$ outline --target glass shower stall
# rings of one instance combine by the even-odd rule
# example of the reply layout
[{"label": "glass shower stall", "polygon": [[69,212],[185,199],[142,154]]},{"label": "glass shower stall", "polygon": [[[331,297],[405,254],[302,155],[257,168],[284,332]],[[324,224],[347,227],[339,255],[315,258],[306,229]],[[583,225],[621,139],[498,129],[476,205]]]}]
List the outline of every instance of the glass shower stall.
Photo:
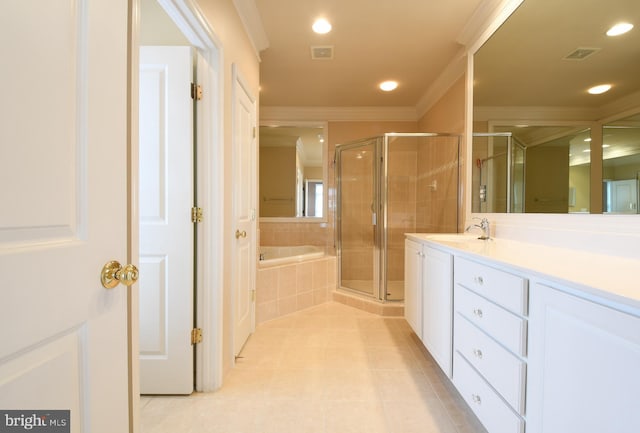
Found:
[{"label": "glass shower stall", "polygon": [[404,301],[404,233],[454,233],[458,231],[459,188],[460,183],[459,150],[460,139],[458,135],[428,133],[388,133],[383,135],[336,146],[336,186],[337,192],[336,223],[336,238],[339,289],[380,301]]}]

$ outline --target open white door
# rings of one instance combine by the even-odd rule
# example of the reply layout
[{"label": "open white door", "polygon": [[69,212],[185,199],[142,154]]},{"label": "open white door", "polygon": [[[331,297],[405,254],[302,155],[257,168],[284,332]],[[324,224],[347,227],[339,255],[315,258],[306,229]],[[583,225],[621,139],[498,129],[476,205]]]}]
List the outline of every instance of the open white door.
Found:
[{"label": "open white door", "polygon": [[142,394],[191,394],[194,386],[192,332],[193,325],[194,251],[194,230],[190,212],[194,202],[193,102],[190,90],[193,74],[193,51],[191,47],[148,46],[140,48],[140,256],[140,269],[144,277],[140,281],[140,390]]},{"label": "open white door", "polygon": [[235,245],[233,261],[234,333],[234,355],[238,355],[254,327],[255,266],[256,268],[255,235],[256,159],[256,108],[254,99],[240,77],[234,65],[233,74],[233,178],[234,191],[233,200],[235,231]]},{"label": "open white door", "polygon": [[[15,410],[43,425],[70,423],[70,432],[129,432],[127,328],[127,288],[120,284],[109,290],[101,285],[101,270],[106,262],[117,260],[126,265],[128,208],[127,173],[128,150],[127,41],[128,2],[124,0],[60,0],[56,1],[14,0],[0,3],[0,56],[4,61],[0,81],[0,267],[0,411]],[[0,414],[0,430],[15,420],[16,416]],[[68,421],[63,413],[51,413],[52,409],[69,411]]]}]

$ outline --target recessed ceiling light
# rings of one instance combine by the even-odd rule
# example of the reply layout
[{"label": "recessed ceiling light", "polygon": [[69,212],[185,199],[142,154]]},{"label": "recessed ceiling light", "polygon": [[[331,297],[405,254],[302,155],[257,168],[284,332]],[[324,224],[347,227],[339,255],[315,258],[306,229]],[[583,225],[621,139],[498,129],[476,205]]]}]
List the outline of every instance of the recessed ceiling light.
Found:
[{"label": "recessed ceiling light", "polygon": [[387,92],[395,90],[398,86],[398,82],[394,81],[384,81],[386,82],[382,82],[379,86],[380,89]]},{"label": "recessed ceiling light", "polygon": [[588,93],[593,94],[595,95],[604,93],[611,89],[612,86],[609,84],[601,84],[603,85],[598,85],[590,88],[589,90],[588,88]]},{"label": "recessed ceiling light", "polygon": [[612,27],[606,32],[607,36],[616,36],[621,35],[628,32],[629,31],[634,27],[632,24],[623,22],[617,24]]},{"label": "recessed ceiling light", "polygon": [[325,34],[331,31],[332,27],[332,26],[326,19],[322,18],[316,20],[312,26],[313,31],[319,34]]}]

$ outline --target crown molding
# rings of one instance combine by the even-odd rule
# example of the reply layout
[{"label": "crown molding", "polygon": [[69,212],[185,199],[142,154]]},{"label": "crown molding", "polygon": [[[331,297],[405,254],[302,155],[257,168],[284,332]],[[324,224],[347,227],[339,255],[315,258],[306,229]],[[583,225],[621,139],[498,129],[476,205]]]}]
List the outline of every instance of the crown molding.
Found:
[{"label": "crown molding", "polygon": [[261,18],[254,0],[233,0],[234,5],[247,34],[255,51],[257,57],[260,59],[260,52],[268,48],[269,44],[268,38],[263,25]]},{"label": "crown molding", "polygon": [[432,84],[418,102],[416,106],[416,110],[419,119],[423,117],[445,94],[459,78],[463,76],[466,70],[467,62],[467,54],[466,49],[461,48],[445,69]]},{"label": "crown molding", "polygon": [[555,107],[533,106],[479,106],[474,108],[474,112],[473,117],[474,121],[486,121],[498,119],[502,120],[523,121],[552,121],[596,121],[600,119],[600,110],[598,109],[579,107]]},{"label": "crown molding", "polygon": [[621,117],[625,117],[638,112],[640,108],[640,91],[625,96],[611,103],[601,107],[600,114],[600,118],[606,120],[613,119]]},{"label": "crown molding", "polygon": [[467,67],[467,57],[478,49],[469,47],[480,47],[493,33],[515,10],[524,0],[485,0],[477,7],[456,39],[462,46],[440,76],[436,79],[419,100],[416,106],[416,110],[419,118],[425,115],[466,71]]},{"label": "crown molding", "polygon": [[323,120],[326,121],[417,121],[418,119],[416,108],[408,106],[384,107],[309,107],[305,106],[301,107],[291,106],[260,106],[260,120],[267,120],[311,121]]}]

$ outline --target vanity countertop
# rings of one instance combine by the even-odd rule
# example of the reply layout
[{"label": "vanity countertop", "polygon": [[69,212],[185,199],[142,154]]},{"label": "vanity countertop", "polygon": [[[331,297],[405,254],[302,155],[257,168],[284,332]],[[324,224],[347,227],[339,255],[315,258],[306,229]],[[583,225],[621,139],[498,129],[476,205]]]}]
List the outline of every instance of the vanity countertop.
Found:
[{"label": "vanity countertop", "polygon": [[442,234],[409,233],[405,235],[411,239],[431,244],[440,249],[444,248],[455,254],[509,266],[525,274],[545,280],[556,282],[625,306],[640,316],[640,260],[601,254],[500,238],[485,240],[477,240],[477,235],[465,234]]}]

